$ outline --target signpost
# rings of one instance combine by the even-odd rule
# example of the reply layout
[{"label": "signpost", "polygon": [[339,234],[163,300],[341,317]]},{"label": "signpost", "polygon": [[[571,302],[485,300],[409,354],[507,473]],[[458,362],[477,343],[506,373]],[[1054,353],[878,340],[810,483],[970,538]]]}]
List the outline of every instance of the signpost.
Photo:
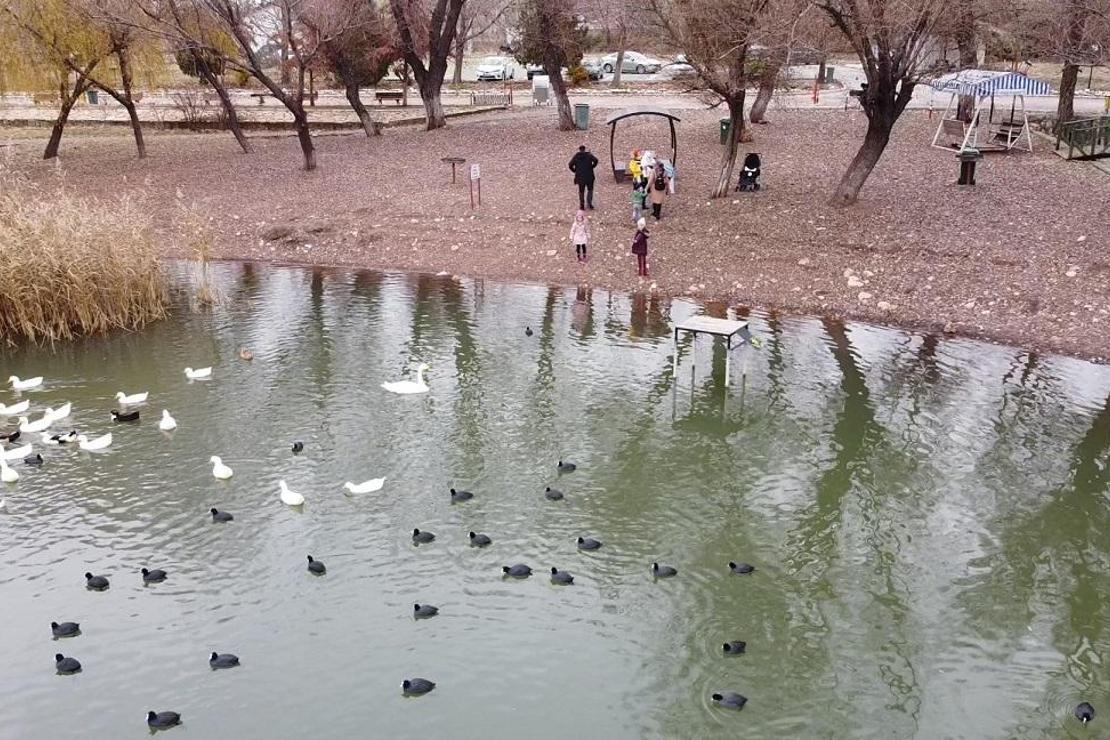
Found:
[{"label": "signpost", "polygon": [[475,208],[475,191],[477,191],[477,206],[481,205],[480,169],[479,164],[475,163],[470,165],[470,187],[471,207]]}]

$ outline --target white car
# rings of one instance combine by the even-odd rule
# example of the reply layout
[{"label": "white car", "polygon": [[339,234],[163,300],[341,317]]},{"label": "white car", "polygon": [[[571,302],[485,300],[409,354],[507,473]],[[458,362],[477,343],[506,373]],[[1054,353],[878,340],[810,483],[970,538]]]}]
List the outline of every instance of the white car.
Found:
[{"label": "white car", "polygon": [[[632,51],[625,51],[621,70],[625,73],[648,74],[657,73],[664,65],[663,61]],[[613,53],[600,58],[599,62],[605,74],[612,74],[615,70],[617,54]]]},{"label": "white car", "polygon": [[494,56],[483,58],[477,68],[477,81],[484,81],[490,80],[499,81],[512,80],[515,76],[515,67],[512,60],[508,57]]}]

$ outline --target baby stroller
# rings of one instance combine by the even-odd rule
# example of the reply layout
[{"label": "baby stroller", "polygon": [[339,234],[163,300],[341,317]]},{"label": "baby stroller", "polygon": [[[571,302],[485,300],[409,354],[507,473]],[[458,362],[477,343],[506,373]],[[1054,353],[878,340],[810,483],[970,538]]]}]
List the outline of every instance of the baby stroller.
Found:
[{"label": "baby stroller", "polygon": [[745,157],[740,175],[735,190],[738,191],[756,191],[760,190],[759,178],[761,173],[761,161],[758,153],[749,153]]}]

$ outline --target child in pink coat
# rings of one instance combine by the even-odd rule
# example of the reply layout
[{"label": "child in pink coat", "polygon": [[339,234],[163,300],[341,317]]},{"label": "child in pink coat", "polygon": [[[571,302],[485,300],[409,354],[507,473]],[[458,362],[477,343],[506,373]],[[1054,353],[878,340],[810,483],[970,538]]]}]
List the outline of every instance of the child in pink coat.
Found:
[{"label": "child in pink coat", "polygon": [[589,219],[586,211],[579,209],[576,214],[570,230],[570,240],[575,245],[576,251],[576,257],[579,262],[585,262],[588,260],[587,253],[587,247],[590,240],[590,230]]}]

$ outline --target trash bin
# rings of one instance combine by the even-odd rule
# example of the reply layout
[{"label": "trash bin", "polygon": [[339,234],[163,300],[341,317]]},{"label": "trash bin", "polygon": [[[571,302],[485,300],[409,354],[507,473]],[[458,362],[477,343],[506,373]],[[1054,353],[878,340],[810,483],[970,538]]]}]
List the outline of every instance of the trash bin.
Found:
[{"label": "trash bin", "polygon": [[960,164],[960,173],[957,185],[975,185],[975,171],[977,162],[983,158],[982,154],[978,149],[970,148],[960,150],[957,154],[957,158]]},{"label": "trash bin", "polygon": [[730,119],[724,118],[719,121],[720,127],[720,143],[723,145],[727,144],[731,131],[731,124]]},{"label": "trash bin", "polygon": [[574,105],[574,116],[575,128],[579,130],[587,130],[589,118],[589,104],[580,104]]},{"label": "trash bin", "polygon": [[825,68],[825,76],[822,82],[826,84],[830,84],[834,82],[834,74],[835,68],[830,66]]},{"label": "trash bin", "polygon": [[98,90],[88,90],[86,93],[87,100],[89,104],[97,105],[98,101]]}]

